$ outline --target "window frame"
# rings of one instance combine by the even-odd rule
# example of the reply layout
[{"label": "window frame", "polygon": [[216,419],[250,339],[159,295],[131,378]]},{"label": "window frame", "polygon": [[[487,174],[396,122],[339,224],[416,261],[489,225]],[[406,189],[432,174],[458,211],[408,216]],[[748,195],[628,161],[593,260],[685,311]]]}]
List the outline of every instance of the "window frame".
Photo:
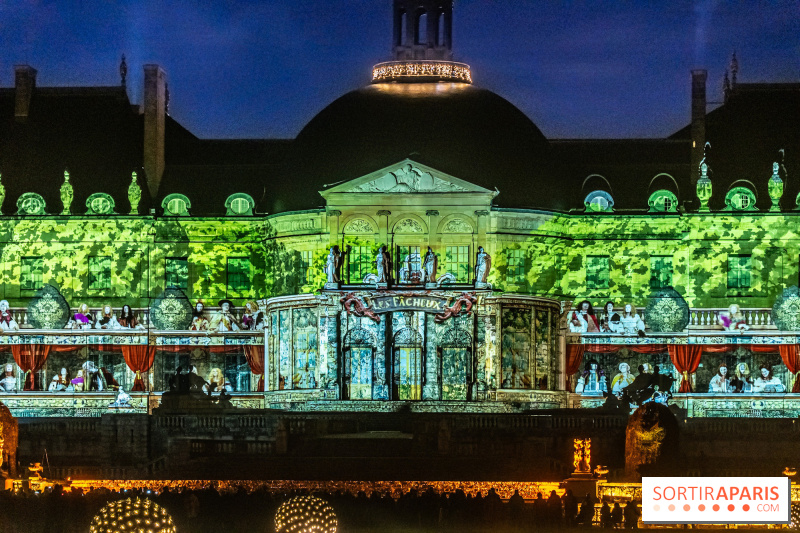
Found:
[{"label": "window frame", "polygon": [[[586,288],[589,290],[608,290],[610,287],[610,256],[606,255],[587,255],[586,258],[587,259],[585,268],[586,282]],[[593,260],[605,260],[605,285],[596,283],[599,278],[602,281],[595,273],[598,269],[593,269],[592,264]]]},{"label": "window frame", "polygon": [[[164,284],[165,289],[171,287],[176,287],[181,290],[188,291],[189,287],[189,264],[188,257],[173,256],[175,257],[165,257],[164,274],[165,275]],[[170,270],[169,266],[171,261],[183,261],[187,264],[185,270],[186,274],[184,284],[179,285],[170,283]]]},{"label": "window frame", "polygon": [[[25,256],[21,258],[20,265],[20,277],[19,282],[21,291],[34,292],[40,289],[44,285],[43,278],[43,256]],[[38,263],[38,277],[35,272],[31,277],[34,287],[25,287],[25,266],[27,260],[32,260]],[[37,276],[39,280],[38,286],[36,283]]]},{"label": "window frame", "polygon": [[[87,260],[87,287],[88,291],[101,291],[110,290],[112,286],[111,273],[111,264],[112,260],[111,256],[99,255],[89,256]],[[95,282],[99,279],[97,273],[102,271],[107,281],[107,283],[102,286],[95,285]],[[106,268],[103,269],[93,268],[94,265],[106,263]]]},{"label": "window frame", "polygon": [[[241,294],[249,292],[252,287],[252,263],[249,257],[245,256],[229,256],[226,260],[226,293],[229,297],[233,293]],[[235,275],[241,275],[241,273],[245,271],[235,272],[231,268],[234,261],[243,261],[247,266],[245,276],[246,284],[242,286],[243,288],[234,287],[231,282]]]},{"label": "window frame", "polygon": [[[730,290],[740,290],[752,288],[752,255],[748,254],[729,254],[727,257],[727,288]],[[743,277],[742,273],[746,274],[746,285],[742,281]],[[735,265],[731,262],[735,258]]]}]

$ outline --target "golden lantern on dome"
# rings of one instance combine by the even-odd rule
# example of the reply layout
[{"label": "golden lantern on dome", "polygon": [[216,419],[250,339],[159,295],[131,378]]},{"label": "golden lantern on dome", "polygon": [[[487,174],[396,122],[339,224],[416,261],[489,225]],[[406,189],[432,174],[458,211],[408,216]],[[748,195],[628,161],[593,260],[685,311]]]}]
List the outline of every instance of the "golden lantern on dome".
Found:
[{"label": "golden lantern on dome", "polygon": [[108,503],[94,518],[90,526],[90,533],[174,533],[178,532],[171,517],[164,508],[147,499],[129,499]]},{"label": "golden lantern on dome", "polygon": [[333,509],[325,500],[312,496],[297,496],[283,503],[277,511],[275,519],[276,533],[336,533],[338,525],[337,519]]}]

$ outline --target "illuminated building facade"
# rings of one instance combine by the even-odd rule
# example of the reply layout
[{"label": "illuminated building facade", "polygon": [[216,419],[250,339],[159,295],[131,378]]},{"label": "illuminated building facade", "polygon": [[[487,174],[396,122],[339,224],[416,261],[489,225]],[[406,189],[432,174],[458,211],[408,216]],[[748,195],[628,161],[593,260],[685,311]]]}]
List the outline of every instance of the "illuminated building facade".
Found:
[{"label": "illuminated building facade", "polygon": [[[8,389],[0,397],[17,417],[94,417],[110,413],[151,413],[186,368],[229,392],[234,407],[296,411],[394,411],[405,405],[416,412],[492,413],[594,407],[653,366],[674,380],[672,402],[690,417],[793,417],[800,416],[798,327],[779,328],[800,298],[789,293],[778,312],[771,308],[798,279],[800,186],[790,175],[798,165],[800,84],[738,84],[726,89],[726,102],[707,114],[705,70],[692,72],[692,124],[664,139],[548,140],[521,111],[498,95],[473,85],[469,66],[452,61],[451,2],[394,2],[393,60],[374,67],[371,84],[344,95],[320,112],[292,141],[227,141],[198,139],[169,115],[166,75],[157,65],[145,65],[144,106],[130,106],[123,65],[120,87],[37,88],[35,69],[17,66],[15,87],[0,90],[2,295],[19,330],[6,326],[0,338],[0,361],[6,363]],[[47,284],[56,287],[74,316],[84,302],[99,325],[108,304],[116,317],[129,304],[140,329],[37,329],[30,304]],[[231,317],[241,331],[154,322],[167,289],[178,289],[175,306],[185,312],[201,300],[211,324],[223,299],[235,305]],[[644,321],[643,331],[603,331],[611,321],[601,311],[609,300],[619,315],[629,303]],[[686,316],[679,328],[665,329],[654,294],[672,287],[679,297],[664,299]],[[597,309],[599,331],[571,331],[572,311],[585,298]],[[475,278],[480,246],[492,258],[485,284]],[[390,282],[382,281],[377,266],[381,246],[387,249]],[[333,280],[327,263],[333,246],[344,252]],[[131,393],[129,403],[113,406],[116,384]],[[90,375],[101,374],[104,391],[89,387]],[[425,271],[427,249],[435,255],[433,271]],[[86,382],[81,391],[73,381],[80,371]]]}]

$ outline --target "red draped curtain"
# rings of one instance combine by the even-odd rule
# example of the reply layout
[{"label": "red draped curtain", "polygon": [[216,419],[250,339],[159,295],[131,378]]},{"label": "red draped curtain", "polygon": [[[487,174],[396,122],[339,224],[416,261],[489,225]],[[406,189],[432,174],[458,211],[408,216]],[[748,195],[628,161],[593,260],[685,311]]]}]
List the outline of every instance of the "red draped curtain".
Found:
[{"label": "red draped curtain", "polygon": [[259,380],[256,392],[264,392],[264,381],[265,349],[263,345],[244,345],[244,352],[248,363],[253,373],[259,375]]},{"label": "red draped curtain", "polygon": [[779,349],[781,357],[788,370],[795,379],[791,392],[800,392],[800,379],[797,379],[798,372],[800,372],[800,346],[796,344],[790,345],[780,345]]},{"label": "red draped curtain", "polygon": [[156,347],[147,345],[122,345],[121,350],[126,363],[130,369],[136,373],[134,384],[131,391],[145,391],[146,389],[142,374],[147,372],[152,367],[155,356]]},{"label": "red draped curtain", "polygon": [[680,374],[682,378],[678,392],[681,393],[688,392],[692,392],[690,377],[697,369],[699,365],[701,356],[704,346],[700,345],[690,345],[668,345],[668,351],[673,364]]},{"label": "red draped curtain", "polygon": [[35,375],[44,365],[50,350],[50,345],[44,344],[24,344],[20,345],[12,345],[11,350],[16,363],[21,370],[26,373],[23,391],[32,391],[37,390],[36,385]]}]

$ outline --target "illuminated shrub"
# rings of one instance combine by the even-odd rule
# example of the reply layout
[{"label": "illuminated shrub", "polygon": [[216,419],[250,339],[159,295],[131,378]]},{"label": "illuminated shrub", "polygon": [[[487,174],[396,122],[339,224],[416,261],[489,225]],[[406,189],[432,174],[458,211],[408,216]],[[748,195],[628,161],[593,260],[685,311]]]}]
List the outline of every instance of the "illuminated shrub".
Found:
[{"label": "illuminated shrub", "polygon": [[332,507],[325,501],[312,496],[297,496],[283,503],[275,514],[276,533],[336,533],[338,523]]},{"label": "illuminated shrub", "polygon": [[90,526],[90,533],[176,533],[176,529],[170,516],[164,508],[147,499],[138,499],[134,500],[130,499],[108,503],[94,518]]}]

